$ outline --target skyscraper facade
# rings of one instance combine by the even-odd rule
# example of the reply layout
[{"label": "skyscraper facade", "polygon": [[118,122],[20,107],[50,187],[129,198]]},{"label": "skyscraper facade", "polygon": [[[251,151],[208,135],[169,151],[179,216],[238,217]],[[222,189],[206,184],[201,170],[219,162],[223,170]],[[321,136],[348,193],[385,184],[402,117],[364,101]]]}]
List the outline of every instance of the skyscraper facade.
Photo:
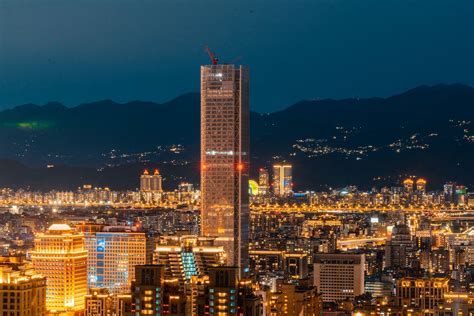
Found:
[{"label": "skyscraper facade", "polygon": [[73,231],[67,224],[52,224],[46,233],[38,234],[35,239],[35,247],[31,254],[33,265],[36,271],[46,277],[46,306],[48,310],[65,311],[70,312],[83,311],[85,306],[84,298],[87,292],[87,252],[84,241],[84,234]]},{"label": "skyscraper facade", "polygon": [[249,207],[248,203],[249,119],[249,79],[247,67],[225,64],[223,65],[206,65],[201,67],[201,187],[202,194],[201,211],[202,224],[201,231],[203,236],[217,236],[216,243],[224,246],[227,255],[226,264],[240,266],[244,271],[248,266],[248,227]]},{"label": "skyscraper facade", "polygon": [[128,293],[131,283],[135,276],[135,266],[145,264],[147,259],[147,241],[145,233],[132,231],[127,227],[122,227],[106,226],[100,231],[86,233],[86,247],[88,251],[88,284],[89,288],[107,288],[112,295]]},{"label": "skyscraper facade", "polygon": [[292,193],[292,165],[286,164],[278,164],[273,166],[273,182],[274,194],[277,196],[286,196]]},{"label": "skyscraper facade", "polygon": [[348,298],[352,298],[364,294],[364,276],[365,256],[356,254],[316,254],[314,261],[314,284],[318,290],[322,293],[322,298],[324,302],[329,302],[340,301]]}]

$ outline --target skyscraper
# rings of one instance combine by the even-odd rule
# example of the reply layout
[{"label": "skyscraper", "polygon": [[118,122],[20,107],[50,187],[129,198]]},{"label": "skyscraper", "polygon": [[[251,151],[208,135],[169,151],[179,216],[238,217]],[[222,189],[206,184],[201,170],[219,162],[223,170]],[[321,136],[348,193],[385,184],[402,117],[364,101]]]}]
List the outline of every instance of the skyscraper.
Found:
[{"label": "skyscraper", "polygon": [[274,194],[277,196],[285,196],[291,194],[292,190],[292,165],[286,164],[278,164],[273,166],[273,182]]},{"label": "skyscraper", "polygon": [[202,194],[201,211],[202,222],[201,231],[203,236],[217,236],[216,243],[224,246],[227,256],[227,264],[239,266],[244,271],[248,266],[248,227],[249,207],[248,203],[249,119],[249,90],[248,69],[242,66],[238,67],[228,64],[220,65],[214,64],[201,66],[201,187]]},{"label": "skyscraper", "polygon": [[35,249],[31,253],[32,260],[35,270],[43,275],[47,278],[46,285],[46,306],[48,310],[65,311],[72,312],[79,311],[83,311],[85,306],[84,298],[87,292],[87,253],[84,242],[84,235],[73,231],[67,224],[52,224],[46,233],[38,234],[35,239]]}]

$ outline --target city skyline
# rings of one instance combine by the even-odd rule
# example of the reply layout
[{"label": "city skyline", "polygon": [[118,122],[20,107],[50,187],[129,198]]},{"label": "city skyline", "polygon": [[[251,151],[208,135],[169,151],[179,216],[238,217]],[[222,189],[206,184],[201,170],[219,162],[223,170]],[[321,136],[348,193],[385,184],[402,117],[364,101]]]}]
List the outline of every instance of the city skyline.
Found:
[{"label": "city skyline", "polygon": [[[0,52],[0,69],[7,71],[0,83],[0,108],[6,99],[43,98],[53,89],[69,100],[113,92],[121,99],[138,94],[156,97],[162,89],[168,93],[200,83],[200,93],[187,93],[163,104],[140,101],[122,103],[106,100],[70,107],[55,102],[40,106],[29,104],[0,111],[0,316],[462,316],[474,315],[474,87],[461,84],[422,85],[387,98],[307,99],[278,112],[279,103],[317,91],[342,94],[352,91],[384,91],[422,80],[470,79],[472,43],[464,41],[474,32],[474,5],[461,0],[458,7],[442,0],[384,1],[315,0],[259,2],[184,2],[115,0],[74,2],[70,1],[5,1],[0,4]],[[209,62],[196,61],[195,44],[204,40]],[[273,113],[259,113],[249,110],[255,102],[257,108],[273,108]],[[229,61],[235,47],[249,54]],[[5,32],[1,27],[22,26]],[[189,72],[200,64],[200,73]],[[104,76],[98,75],[104,68],[110,71]],[[338,89],[331,90],[336,78]]]}]

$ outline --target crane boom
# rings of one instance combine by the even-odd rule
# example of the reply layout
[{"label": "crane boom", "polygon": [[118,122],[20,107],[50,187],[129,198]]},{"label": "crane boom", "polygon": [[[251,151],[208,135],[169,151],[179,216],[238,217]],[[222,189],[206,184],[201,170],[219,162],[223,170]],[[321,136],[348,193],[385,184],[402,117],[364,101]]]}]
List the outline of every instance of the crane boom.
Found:
[{"label": "crane boom", "polygon": [[218,63],[218,59],[210,49],[207,45],[206,47],[205,47],[213,65],[217,65]]}]

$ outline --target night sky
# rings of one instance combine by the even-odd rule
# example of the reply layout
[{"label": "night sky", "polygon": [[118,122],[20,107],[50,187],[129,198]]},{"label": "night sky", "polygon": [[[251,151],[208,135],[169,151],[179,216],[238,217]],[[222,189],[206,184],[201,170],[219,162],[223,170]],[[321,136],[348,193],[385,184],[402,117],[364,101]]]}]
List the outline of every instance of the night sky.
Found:
[{"label": "night sky", "polygon": [[474,0],[268,0],[239,1],[175,0],[164,1],[116,0],[0,0],[0,108],[27,103],[43,103],[54,100],[70,105],[105,99],[123,102],[134,100],[166,101],[186,92],[199,91],[199,65],[210,62],[202,46],[208,44],[223,62],[235,62],[249,65],[251,70],[251,108],[261,112],[278,110],[301,99],[388,96],[422,84],[459,83],[474,85]]}]

